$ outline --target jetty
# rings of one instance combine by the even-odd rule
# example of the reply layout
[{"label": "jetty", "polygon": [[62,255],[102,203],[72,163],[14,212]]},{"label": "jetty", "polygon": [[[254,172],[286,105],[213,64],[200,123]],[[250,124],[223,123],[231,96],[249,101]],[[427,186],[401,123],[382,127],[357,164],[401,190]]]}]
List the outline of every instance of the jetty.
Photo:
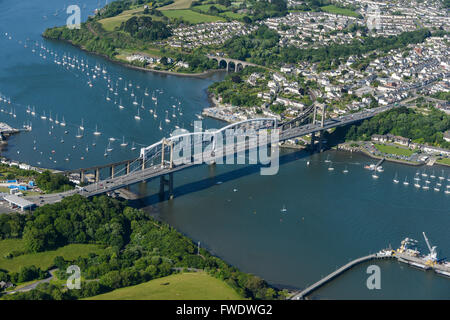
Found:
[{"label": "jetty", "polygon": [[293,300],[301,300],[311,293],[316,290],[320,287],[346,271],[350,269],[359,264],[375,259],[389,258],[391,256],[381,253],[375,253],[377,254],[372,254],[362,257],[356,259],[351,261],[335,271],[308,287],[302,291],[295,294],[289,299]]},{"label": "jetty", "polygon": [[417,240],[406,238],[401,242],[401,246],[397,250],[387,249],[382,250],[377,253],[358,258],[351,261],[305,289],[296,293],[290,297],[290,300],[303,300],[308,295],[317,289],[338,276],[357,265],[374,259],[395,259],[398,261],[423,270],[431,270],[442,276],[450,278],[450,262],[445,262],[445,259],[438,259],[437,255],[436,246],[431,245],[424,231],[423,234],[429,253],[426,255],[421,254],[416,247]]}]

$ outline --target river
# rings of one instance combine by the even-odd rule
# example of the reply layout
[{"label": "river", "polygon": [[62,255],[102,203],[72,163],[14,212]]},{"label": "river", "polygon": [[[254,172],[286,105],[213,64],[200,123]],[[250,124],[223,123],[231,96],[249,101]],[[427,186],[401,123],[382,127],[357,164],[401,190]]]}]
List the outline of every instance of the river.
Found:
[{"label": "river", "polygon": [[[433,245],[438,245],[440,257],[450,257],[450,196],[443,193],[413,188],[413,178],[418,169],[449,177],[450,169],[441,167],[419,168],[384,162],[384,172],[376,180],[363,166],[374,161],[362,155],[338,151],[330,151],[312,156],[302,151],[282,151],[280,171],[274,176],[261,176],[257,166],[235,165],[200,166],[175,174],[175,200],[163,202],[157,200],[158,181],[132,186],[133,190],[146,197],[138,205],[178,229],[217,255],[244,271],[258,275],[275,285],[298,288],[311,284],[350,260],[389,246],[396,248],[404,237],[418,239],[421,252],[428,251],[421,234],[425,231]],[[133,158],[138,155],[139,147],[148,145],[168,135],[176,125],[190,129],[198,113],[208,105],[206,89],[212,82],[224,78],[221,72],[206,79],[186,78],[133,70],[84,52],[67,44],[44,40],[39,36],[48,27],[64,24],[67,16],[62,9],[77,2],[66,3],[59,1],[0,1],[0,94],[10,99],[12,104],[0,102],[0,121],[16,127],[31,122],[33,131],[12,136],[1,155],[38,166],[59,169],[71,169]],[[375,262],[381,269],[381,290],[369,290],[366,286],[368,263],[355,268],[315,292],[311,297],[317,299],[450,299],[450,280],[429,272],[423,272],[393,261]],[[100,4],[86,1],[78,3],[84,20]],[[56,64],[65,55],[79,61],[74,68]],[[221,127],[224,123],[205,118],[204,128]],[[95,66],[106,71],[93,80],[89,69]],[[411,185],[395,184],[391,181],[396,173],[402,182],[407,176]],[[66,120],[66,128],[49,121],[50,112],[53,119]],[[85,128],[82,138],[75,138],[82,120]],[[35,108],[36,117],[26,112],[28,106]],[[130,90],[134,93],[138,105],[133,105]],[[158,98],[157,106],[151,98],[152,93]],[[81,68],[81,61],[88,64],[90,68]],[[123,139],[129,144],[125,147],[119,146]],[[135,120],[138,109],[142,120]],[[101,135],[93,136],[96,126]],[[335,170],[329,171],[328,159]],[[137,150],[130,150],[134,141]],[[47,120],[39,118],[45,112]],[[125,108],[119,109],[120,99]],[[157,112],[158,119],[149,111]],[[112,150],[105,153],[108,144]]]}]

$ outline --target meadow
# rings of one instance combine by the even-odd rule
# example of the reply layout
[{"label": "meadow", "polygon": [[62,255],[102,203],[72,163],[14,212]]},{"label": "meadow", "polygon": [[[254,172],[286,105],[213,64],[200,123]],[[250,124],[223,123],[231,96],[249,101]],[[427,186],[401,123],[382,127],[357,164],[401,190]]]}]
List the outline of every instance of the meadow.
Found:
[{"label": "meadow", "polygon": [[23,250],[24,245],[22,239],[6,239],[0,241],[0,269],[6,270],[12,272],[18,272],[21,267],[34,265],[44,270],[46,270],[52,266],[54,258],[57,256],[61,256],[68,260],[73,260],[80,256],[84,257],[91,253],[98,253],[103,250],[101,246],[93,244],[70,244],[60,248],[43,252],[22,255],[9,259],[5,258],[5,256],[12,251],[18,251]]},{"label": "meadow", "polygon": [[242,299],[233,289],[224,282],[211,276],[204,272],[195,272],[191,273],[180,273],[157,279],[133,286],[119,289],[103,294],[88,298],[86,300],[238,300]]}]

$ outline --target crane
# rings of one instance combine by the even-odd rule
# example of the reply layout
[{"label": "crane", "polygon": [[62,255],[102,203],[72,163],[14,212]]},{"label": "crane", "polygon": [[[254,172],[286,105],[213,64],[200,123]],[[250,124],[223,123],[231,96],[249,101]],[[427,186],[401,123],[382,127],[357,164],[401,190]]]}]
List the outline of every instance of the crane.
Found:
[{"label": "crane", "polygon": [[424,231],[423,234],[423,235],[427,245],[430,252],[430,254],[425,257],[427,260],[436,261],[437,259],[436,246],[431,247],[431,246],[427,237]]}]

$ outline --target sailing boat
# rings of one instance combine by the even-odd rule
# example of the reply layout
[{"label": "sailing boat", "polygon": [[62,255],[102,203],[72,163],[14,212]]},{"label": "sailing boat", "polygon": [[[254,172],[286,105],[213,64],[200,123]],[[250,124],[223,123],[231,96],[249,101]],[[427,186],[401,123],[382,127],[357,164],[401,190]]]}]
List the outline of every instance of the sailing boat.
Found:
[{"label": "sailing boat", "polygon": [[111,152],[113,149],[111,146],[111,142],[108,142],[108,145],[106,150],[107,152]]},{"label": "sailing boat", "polygon": [[131,149],[132,151],[136,150],[136,148],[134,143],[133,141]]},{"label": "sailing boat", "polygon": [[332,163],[330,160],[330,164],[328,168],[329,171],[333,171],[335,169],[332,167]]},{"label": "sailing boat", "polygon": [[422,188],[426,190],[430,189],[429,188],[428,183],[429,185],[429,181],[426,181],[426,183]]},{"label": "sailing boat", "polygon": [[106,99],[108,101],[112,100],[111,99],[109,96],[109,92],[107,92]]},{"label": "sailing boat", "polygon": [[323,162],[327,163],[332,161],[329,160],[329,155],[328,155],[326,160]]},{"label": "sailing boat", "polygon": [[397,177],[398,176],[396,172],[394,179],[393,178],[393,182],[397,184],[398,182],[399,184],[399,181]]},{"label": "sailing boat", "polygon": [[436,184],[435,188],[434,186],[434,191],[438,192],[441,190],[438,188],[438,184]]},{"label": "sailing boat", "polygon": [[78,128],[78,132],[76,136],[76,138],[80,139],[81,137],[82,139],[82,134],[80,132],[80,128]]},{"label": "sailing boat", "polygon": [[60,124],[61,126],[65,127],[66,125],[64,118],[64,115]]},{"label": "sailing boat", "polygon": [[149,96],[149,95],[147,87],[144,93],[145,96]]},{"label": "sailing boat", "polygon": [[123,141],[120,145],[121,147],[125,147],[129,144],[126,142],[125,143],[124,137],[123,135]]},{"label": "sailing boat", "polygon": [[439,180],[444,180],[445,179],[444,176],[444,170],[442,170],[440,177],[439,175]]},{"label": "sailing boat", "polygon": [[45,114],[45,111],[43,111],[43,115],[41,115],[41,119],[46,120],[47,118]]},{"label": "sailing boat", "polygon": [[139,112],[139,108],[137,111],[137,115],[136,115],[133,117],[137,120],[141,120],[141,118]]},{"label": "sailing boat", "polygon": [[125,107],[122,105],[122,99],[120,99],[119,108],[122,109]]},{"label": "sailing boat", "polygon": [[101,132],[98,131],[97,126],[96,124],[96,129],[93,134],[97,136],[101,135]]},{"label": "sailing boat", "polygon": [[138,105],[137,101],[136,100],[136,96],[134,102],[133,100],[133,105]]},{"label": "sailing boat", "polygon": [[402,183],[406,186],[410,185],[409,184],[408,180],[407,182],[407,177],[405,177],[405,181]]},{"label": "sailing boat", "polygon": [[447,185],[445,192],[445,194],[450,194],[450,189],[449,191],[450,185]]},{"label": "sailing boat", "polygon": [[436,177],[433,169],[432,175],[431,173],[430,178],[434,179]]},{"label": "sailing boat", "polygon": [[287,212],[287,209],[285,205],[283,205],[283,207],[280,211],[284,213]]},{"label": "sailing boat", "polygon": [[81,119],[81,124],[79,128],[79,129],[84,130],[83,119]]},{"label": "sailing boat", "polygon": [[347,165],[343,171],[343,173],[348,173],[348,172]]}]

